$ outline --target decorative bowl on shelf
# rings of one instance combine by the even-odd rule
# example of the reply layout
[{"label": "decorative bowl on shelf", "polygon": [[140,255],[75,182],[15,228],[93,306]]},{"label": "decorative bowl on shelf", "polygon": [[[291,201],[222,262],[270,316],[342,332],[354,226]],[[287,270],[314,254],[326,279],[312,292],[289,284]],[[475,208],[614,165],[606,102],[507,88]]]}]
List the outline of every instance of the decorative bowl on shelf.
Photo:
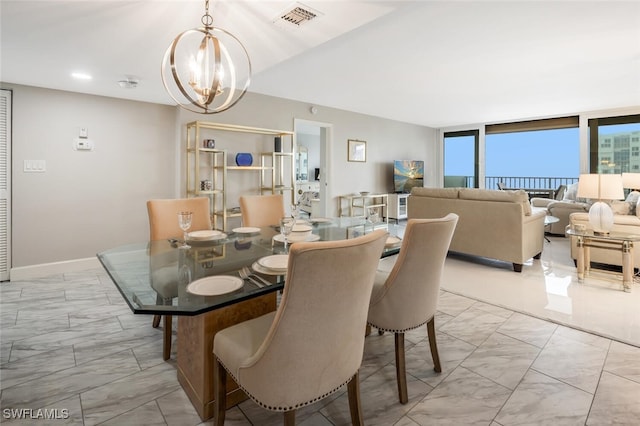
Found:
[{"label": "decorative bowl on shelf", "polygon": [[251,153],[238,153],[235,158],[235,161],[238,166],[251,166],[253,161],[253,158]]},{"label": "decorative bowl on shelf", "polygon": [[369,195],[371,193],[368,191],[360,191],[360,195],[365,196]]}]

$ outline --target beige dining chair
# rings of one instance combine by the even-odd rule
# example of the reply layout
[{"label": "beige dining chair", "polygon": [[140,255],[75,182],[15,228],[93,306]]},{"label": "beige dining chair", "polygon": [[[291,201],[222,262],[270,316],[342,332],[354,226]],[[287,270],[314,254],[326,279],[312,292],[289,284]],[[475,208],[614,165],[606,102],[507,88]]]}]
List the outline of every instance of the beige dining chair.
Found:
[{"label": "beige dining chair", "polygon": [[458,219],[456,214],[451,213],[443,218],[433,219],[409,219],[405,231],[399,254],[393,267],[389,272],[377,271],[369,309],[368,324],[382,332],[387,331],[395,333],[396,374],[400,402],[404,404],[408,402],[405,361],[404,338],[405,332],[427,324],[427,332],[435,371],[440,373],[441,369],[437,347],[434,321],[444,265],[449,247]]},{"label": "beige dining chair", "polygon": [[282,194],[275,194],[273,195],[262,195],[240,196],[239,201],[243,226],[260,227],[279,224],[280,219],[285,216],[284,200]]},{"label": "beige dining chair", "polygon": [[349,405],[353,424],[362,424],[359,390],[358,372],[363,356],[367,311],[376,270],[387,236],[386,230],[379,230],[360,237],[346,240],[319,242],[300,242],[291,247],[289,256],[287,278],[280,304],[275,312],[229,327],[217,333],[214,338],[214,409],[215,425],[224,425],[226,401],[226,379],[228,373],[243,391],[260,406],[269,410],[283,412],[285,425],[295,425],[295,413],[297,409],[322,399],[348,384]]},{"label": "beige dining chair", "polygon": [[[147,201],[147,207],[150,230],[150,240],[152,241],[170,238],[182,238],[183,232],[178,223],[178,213],[182,211],[192,211],[192,225],[189,231],[212,229],[209,202],[209,198],[200,197],[196,198],[168,199],[153,199]],[[175,252],[171,251],[164,256],[160,253],[151,253],[151,286],[157,293],[158,303],[171,304],[173,299],[178,296],[177,279],[178,267]],[[169,359],[171,351],[172,315],[164,315],[163,359]],[[154,315],[152,326],[155,328],[159,327],[161,315]],[[175,277],[169,272],[170,268],[175,268]],[[169,263],[175,262],[175,265],[166,264],[167,258]]]}]

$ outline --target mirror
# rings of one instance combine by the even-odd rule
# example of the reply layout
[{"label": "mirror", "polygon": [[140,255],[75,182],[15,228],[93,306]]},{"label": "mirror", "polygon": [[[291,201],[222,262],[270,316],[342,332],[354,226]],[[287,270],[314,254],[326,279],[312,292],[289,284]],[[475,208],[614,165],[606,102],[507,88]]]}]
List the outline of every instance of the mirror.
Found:
[{"label": "mirror", "polygon": [[296,173],[296,181],[308,181],[308,151],[306,147],[299,145],[297,146]]}]

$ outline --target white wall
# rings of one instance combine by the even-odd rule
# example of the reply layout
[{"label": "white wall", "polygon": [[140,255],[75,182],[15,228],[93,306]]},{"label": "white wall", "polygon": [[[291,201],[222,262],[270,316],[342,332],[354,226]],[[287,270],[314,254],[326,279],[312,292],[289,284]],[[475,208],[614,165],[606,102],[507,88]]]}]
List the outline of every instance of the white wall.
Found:
[{"label": "white wall", "polygon": [[[174,107],[16,85],[2,84],[3,88],[13,89],[12,234],[12,268],[94,257],[97,252],[116,246],[148,239],[148,223],[145,203],[147,199],[174,197],[176,193],[176,138],[175,111]],[[95,147],[92,152],[74,151],[71,145],[81,126],[86,126]],[[46,173],[23,173],[23,160],[46,160]]]},{"label": "white wall", "polygon": [[[288,130],[293,130],[294,118],[333,123],[331,154],[332,170],[328,190],[335,215],[338,195],[363,190],[386,192],[392,190],[391,165],[394,158],[426,159],[426,185],[431,186],[435,183],[434,163],[436,133],[434,129],[318,106],[318,113],[312,116],[306,103],[249,93],[231,110],[215,115],[199,115],[174,107],[2,83],[1,87],[13,90],[13,229],[12,277],[29,275],[29,271],[51,272],[55,264],[83,259],[94,260],[97,252],[116,246],[147,240],[148,225],[145,201],[151,198],[170,198],[185,195],[185,168],[186,123],[197,120]],[[347,139],[367,140],[367,163],[347,163]],[[72,144],[81,126],[86,126],[96,149],[92,152],[73,151]],[[46,160],[46,173],[23,173],[23,160]],[[247,146],[239,146],[238,151],[246,150]]]}]

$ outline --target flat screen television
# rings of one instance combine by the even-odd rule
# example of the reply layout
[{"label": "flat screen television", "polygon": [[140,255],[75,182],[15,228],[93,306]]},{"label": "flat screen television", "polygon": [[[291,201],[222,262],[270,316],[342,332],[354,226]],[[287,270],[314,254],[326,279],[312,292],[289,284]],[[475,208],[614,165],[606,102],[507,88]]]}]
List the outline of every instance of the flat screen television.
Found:
[{"label": "flat screen television", "polygon": [[410,193],[412,187],[422,187],[424,179],[424,161],[418,160],[394,160],[394,171],[393,175],[394,185],[394,191],[397,193]]}]

